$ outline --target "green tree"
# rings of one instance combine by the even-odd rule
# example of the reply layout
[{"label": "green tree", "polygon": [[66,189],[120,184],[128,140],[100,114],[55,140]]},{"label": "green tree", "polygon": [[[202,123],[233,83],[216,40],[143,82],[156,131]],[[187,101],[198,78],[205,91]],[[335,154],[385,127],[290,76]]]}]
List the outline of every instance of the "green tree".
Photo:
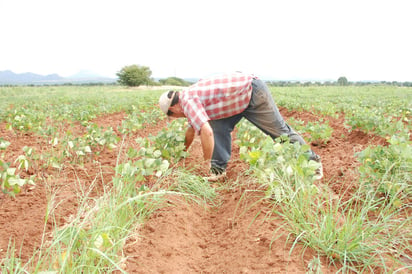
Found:
[{"label": "green tree", "polygon": [[338,85],[343,86],[344,86],[348,85],[348,81],[346,77],[342,76],[343,77],[339,77],[337,81]]},{"label": "green tree", "polygon": [[151,76],[152,72],[149,67],[137,65],[129,65],[131,66],[126,66],[121,69],[116,75],[119,77],[118,82],[119,84],[129,86],[139,86],[144,84],[148,85],[151,81]]}]

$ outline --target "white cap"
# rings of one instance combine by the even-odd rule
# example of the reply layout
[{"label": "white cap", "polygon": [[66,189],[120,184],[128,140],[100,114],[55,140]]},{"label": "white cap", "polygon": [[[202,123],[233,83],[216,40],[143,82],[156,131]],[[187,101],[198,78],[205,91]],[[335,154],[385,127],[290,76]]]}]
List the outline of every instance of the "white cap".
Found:
[{"label": "white cap", "polygon": [[159,101],[160,109],[167,115],[169,107],[170,107],[173,100],[173,98],[176,92],[173,92],[171,98],[168,97],[168,93],[171,91],[169,91],[164,93],[160,96]]}]

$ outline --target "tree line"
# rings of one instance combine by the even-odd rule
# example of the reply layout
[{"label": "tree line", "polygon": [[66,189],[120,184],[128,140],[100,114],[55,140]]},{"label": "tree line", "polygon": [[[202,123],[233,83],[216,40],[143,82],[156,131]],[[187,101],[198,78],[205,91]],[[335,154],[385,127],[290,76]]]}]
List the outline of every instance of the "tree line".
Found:
[{"label": "tree line", "polygon": [[267,85],[268,84],[272,86],[284,87],[289,86],[356,86],[379,85],[393,86],[406,87],[412,87],[412,82],[407,82],[387,81],[356,81],[352,82],[348,81],[348,83],[344,85],[339,84],[337,81],[326,81],[322,82],[318,81],[302,81],[304,82],[296,81],[267,81]]},{"label": "tree line", "polygon": [[[156,81],[151,77],[152,73],[148,66],[131,65],[122,68],[116,75],[119,77],[118,82],[120,85],[131,86],[150,85],[149,86],[161,85],[182,86],[188,86],[192,83],[177,77],[170,77]],[[316,81],[267,81],[268,84],[272,86],[347,86],[384,85],[412,87],[412,82],[382,81],[379,82],[367,81],[350,82],[345,76],[341,76],[335,81],[322,81],[324,82]]]}]

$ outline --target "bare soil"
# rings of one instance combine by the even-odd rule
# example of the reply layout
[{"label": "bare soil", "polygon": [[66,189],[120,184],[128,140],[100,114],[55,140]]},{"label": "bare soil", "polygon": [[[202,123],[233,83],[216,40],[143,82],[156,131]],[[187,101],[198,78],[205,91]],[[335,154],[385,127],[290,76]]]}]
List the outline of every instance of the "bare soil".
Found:
[{"label": "bare soil", "polygon": [[[127,240],[124,251],[126,257],[125,270],[131,273],[305,273],[311,260],[317,257],[315,252],[298,244],[292,249],[293,239],[284,228],[284,223],[272,213],[271,205],[264,197],[263,190],[244,174],[249,167],[239,159],[238,147],[234,145],[231,159],[228,169],[228,178],[225,182],[216,184],[218,195],[214,204],[203,206],[176,198],[171,198],[170,205],[155,212],[140,229],[137,236],[133,236]],[[23,261],[27,261],[39,247],[43,241],[49,240],[54,226],[64,225],[77,210],[79,190],[85,190],[93,185],[92,193],[97,196],[101,194],[104,185],[111,182],[119,151],[106,149],[93,160],[81,165],[67,165],[61,170],[49,168],[31,167],[22,177],[34,174],[41,179],[33,186],[25,186],[15,199],[0,192],[0,258],[4,258],[10,243],[14,243],[17,254]],[[385,144],[385,139],[356,130],[349,132],[344,127],[344,118],[325,117],[333,129],[333,137],[328,144],[320,146],[313,146],[313,150],[323,158],[324,178],[317,183],[327,185],[338,195],[350,195],[351,190],[357,187],[357,177],[356,168],[358,164],[354,154],[371,145]],[[25,134],[16,134],[5,129],[5,124],[0,124],[0,136],[11,143],[3,158],[13,163],[17,156],[23,154],[22,147],[27,146],[32,147],[39,153],[46,153],[51,150],[47,140],[31,133]],[[192,168],[201,175],[206,172],[201,165],[201,149],[199,140],[197,138],[189,151],[191,155],[179,164]],[[104,127],[111,126],[115,131],[125,117],[125,113],[116,113],[99,117],[92,121]],[[138,136],[156,135],[166,124],[163,120],[156,125],[149,125],[126,141],[126,146],[136,146],[133,140]],[[320,117],[311,113],[292,111],[281,108],[281,112],[286,120],[290,117],[307,121],[318,121]],[[338,268],[322,257],[323,273],[335,273]],[[83,130],[80,125],[71,125],[69,130],[81,134]],[[53,210],[56,220],[44,219],[48,210]],[[52,199],[56,202],[48,209],[48,203]]]}]

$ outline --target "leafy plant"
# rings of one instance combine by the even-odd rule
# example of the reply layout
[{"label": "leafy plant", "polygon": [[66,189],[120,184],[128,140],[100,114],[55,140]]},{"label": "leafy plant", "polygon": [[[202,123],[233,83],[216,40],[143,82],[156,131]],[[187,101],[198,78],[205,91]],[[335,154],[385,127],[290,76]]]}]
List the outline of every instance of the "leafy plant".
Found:
[{"label": "leafy plant", "polygon": [[25,107],[21,107],[9,111],[6,118],[7,124],[6,128],[11,130],[13,129],[24,132],[31,131],[35,129],[41,128],[45,118],[44,114],[40,112],[30,108]]},{"label": "leafy plant", "polygon": [[125,120],[122,121],[122,125],[120,126],[119,131],[123,134],[134,132],[143,128],[145,123],[146,124],[155,123],[160,117],[160,111],[156,109],[149,110],[143,111],[139,108],[133,105],[132,108],[132,113],[131,113],[127,116]]},{"label": "leafy plant", "polygon": [[303,178],[310,180],[312,180],[314,174],[320,163],[309,161],[309,145],[301,145],[297,143],[293,144],[289,143],[288,138],[283,136],[274,141],[271,137],[264,135],[259,130],[259,133],[255,134],[257,128],[248,123],[242,121],[238,134],[240,134],[239,140],[237,141],[240,146],[240,158],[245,161],[248,162],[258,176],[273,178],[275,172],[281,172],[287,175],[292,174],[292,170],[297,171],[297,174]]},{"label": "leafy plant", "polygon": [[4,152],[11,143],[8,141],[7,141],[0,137],[0,151],[3,151],[1,155],[0,156],[0,161],[4,156]]},{"label": "leafy plant", "polygon": [[91,124],[87,126],[87,128],[88,133],[85,135],[85,139],[89,146],[90,147],[96,147],[98,146],[103,147],[107,147],[111,149],[116,148],[116,144],[117,144],[120,138],[116,135],[112,128],[113,127],[108,127],[105,131],[103,127],[97,127],[99,126],[95,124]]},{"label": "leafy plant", "polygon": [[[3,161],[3,155],[0,159],[0,175],[1,191],[6,194],[13,196],[16,194],[20,193],[22,187],[27,184],[31,184],[34,185],[34,175],[26,179],[20,178],[20,175],[18,173],[18,169],[24,168],[27,172],[29,166],[29,162],[24,155],[20,155],[15,162],[19,162],[18,168],[11,167],[9,163]],[[0,137],[0,150],[6,150],[10,143],[10,142],[4,140]]]},{"label": "leafy plant", "polygon": [[[155,158],[141,158],[135,161],[129,161],[125,163],[120,164],[116,166],[116,173],[120,175],[123,178],[136,182],[143,181],[146,176],[154,175],[160,177],[169,167],[169,161],[160,158],[161,153],[158,151],[154,151],[151,157],[159,156],[159,157]],[[144,152],[147,153],[147,150]]]},{"label": "leafy plant", "polygon": [[397,196],[400,200],[403,197],[408,197],[412,190],[412,142],[410,141],[408,136],[401,137],[393,135],[388,141],[390,146],[383,146],[369,147],[357,154],[362,165],[358,168],[363,179],[372,190],[376,190],[383,195],[392,197]]},{"label": "leafy plant", "polygon": [[260,141],[264,140],[267,136],[260,130],[255,126],[249,122],[247,121],[243,121],[240,123],[238,123],[237,128],[237,134],[238,138],[235,141],[239,146],[244,147],[249,147],[251,148],[258,145]]},{"label": "leafy plant", "polygon": [[184,134],[184,125],[181,120],[173,120],[168,126],[167,128],[163,128],[156,136],[150,136],[144,140],[139,139],[141,144],[146,147],[153,146],[155,149],[160,151],[162,157],[172,162],[177,162],[182,158],[187,156],[187,152],[183,150],[185,149],[184,142],[185,139]]},{"label": "leafy plant", "polygon": [[[326,256],[333,262],[337,261],[342,265],[341,271],[369,272],[376,267],[387,269],[384,257],[391,255],[395,257],[392,247],[399,245],[398,252],[404,254],[410,239],[405,235],[411,220],[394,218],[395,213],[391,206],[397,204],[396,197],[389,197],[388,207],[384,205],[381,200],[370,194],[366,195],[363,187],[359,188],[357,193],[347,201],[342,200],[331,192],[327,186],[315,185],[311,179],[318,163],[308,160],[307,152],[308,147],[291,144],[284,140],[275,143],[268,137],[258,142],[240,140],[240,157],[250,164],[258,181],[265,186],[266,196],[275,204],[274,209],[276,214],[284,219],[290,232],[290,237],[293,241],[291,252],[298,243],[318,250],[319,254]],[[389,155],[385,155],[381,152],[389,153],[384,148],[376,158],[391,164],[382,168],[386,177],[392,169],[397,177],[401,174],[403,179],[409,182],[411,173],[409,159],[412,154],[407,139],[392,137]],[[248,137],[245,133],[247,129],[238,130],[243,138]],[[406,195],[411,194],[411,189],[403,189]],[[376,219],[372,213],[379,210],[379,215]],[[396,167],[402,167],[403,172],[395,171]],[[365,170],[365,175],[371,174],[371,170]],[[373,153],[363,156],[371,158]],[[366,193],[376,193],[376,189]],[[396,194],[400,193],[398,188]],[[402,151],[403,155],[399,156]]]},{"label": "leafy plant", "polygon": [[304,121],[297,120],[292,117],[289,122],[296,130],[302,133],[307,133],[308,137],[306,138],[308,142],[312,143],[314,145],[323,145],[327,144],[332,136],[333,128],[329,126],[329,122],[322,118],[315,122],[309,122],[305,125]]},{"label": "leafy plant", "polygon": [[328,143],[331,137],[333,132],[333,128],[329,126],[329,123],[322,118],[318,121],[313,123],[312,122],[308,122],[308,123],[304,129],[305,129],[305,131],[309,133],[311,137],[308,141],[312,143],[314,145],[320,145]]}]

